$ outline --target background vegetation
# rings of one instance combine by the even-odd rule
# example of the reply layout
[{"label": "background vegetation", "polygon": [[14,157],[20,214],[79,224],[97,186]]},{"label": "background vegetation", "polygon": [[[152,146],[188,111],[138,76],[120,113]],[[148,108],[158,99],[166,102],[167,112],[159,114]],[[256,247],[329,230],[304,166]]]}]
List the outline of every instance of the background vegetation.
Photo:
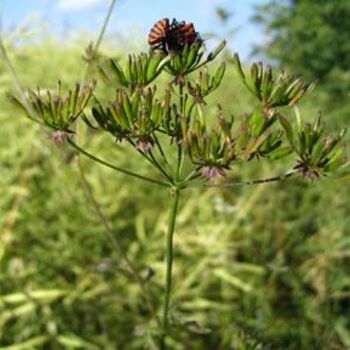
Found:
[{"label": "background vegetation", "polygon": [[[182,198],[175,244],[176,248],[172,322],[179,324],[173,337],[173,349],[350,349],[350,206],[349,201],[350,187],[346,178],[339,181],[327,179],[308,184],[299,179],[277,184],[223,190],[198,190]],[[153,325],[140,290],[106,236],[104,227],[84,191],[74,155],[65,148],[52,145],[43,130],[19,117],[5,96],[14,90],[12,80],[0,61],[0,349],[15,350],[38,349],[130,349],[155,348],[152,341]],[[160,306],[163,280],[163,247],[167,216],[167,193],[99,167],[84,160],[83,167],[99,205],[130,258],[148,281],[153,300]],[[283,56],[284,46],[270,45],[267,53],[281,64],[297,72],[301,71],[310,77],[320,75],[321,83],[310,102],[301,105],[301,111],[312,118],[321,110],[326,110],[325,118],[332,127],[332,120],[348,125],[349,103],[349,68],[338,53],[324,65],[329,71],[323,75],[306,64],[315,57],[321,60],[323,49],[333,53],[328,45],[317,45],[315,34],[307,39],[301,36],[295,44],[315,54],[302,63],[299,59],[303,54]],[[86,63],[81,59],[84,48],[73,43],[67,46],[48,41],[30,46],[7,44],[20,78],[26,87],[43,86],[54,89],[58,78],[68,85],[81,79]],[[253,104],[229,64],[224,85],[213,98],[238,117]],[[102,137],[95,136],[90,146],[96,153],[125,167],[139,169],[138,158]],[[257,163],[254,169],[233,168],[233,177],[258,178],[275,174],[263,163]],[[292,21],[288,17],[273,28],[275,33],[286,33],[298,39],[295,26],[315,29],[314,24]],[[308,1],[296,1],[284,9],[286,16],[297,15],[299,6],[307,6]],[[336,14],[337,21],[331,25],[342,33],[344,11]],[[349,48],[349,38],[337,44]],[[331,86],[341,89],[339,96]]]}]

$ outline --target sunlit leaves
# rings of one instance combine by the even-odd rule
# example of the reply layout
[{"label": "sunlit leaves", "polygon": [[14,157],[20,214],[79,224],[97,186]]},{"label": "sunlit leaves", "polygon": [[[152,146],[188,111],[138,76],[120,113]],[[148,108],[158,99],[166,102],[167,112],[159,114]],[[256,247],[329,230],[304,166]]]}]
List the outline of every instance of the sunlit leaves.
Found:
[{"label": "sunlit leaves", "polygon": [[307,178],[312,179],[336,170],[345,164],[346,161],[343,148],[339,147],[339,143],[345,135],[346,129],[328,135],[324,135],[324,124],[321,120],[320,116],[315,119],[313,123],[304,123],[301,127],[296,130],[295,131],[287,117],[279,116],[280,122],[284,129],[288,142],[297,155],[298,157],[298,163],[296,167]]},{"label": "sunlit leaves", "polygon": [[179,82],[187,75],[196,70],[202,67],[208,63],[214,60],[222,51],[226,45],[226,41],[223,41],[211,52],[208,55],[204,60],[202,60],[205,52],[205,49],[202,43],[193,44],[191,47],[186,46],[182,52],[178,53],[174,53],[170,54],[171,59],[169,61],[166,66],[167,71],[171,74],[175,76]]},{"label": "sunlit leaves", "polygon": [[299,103],[299,101],[313,90],[315,86],[315,82],[308,84],[304,82],[302,78],[289,75],[284,72],[280,73],[277,77],[274,77],[271,66],[265,67],[261,62],[257,63],[253,63],[248,74],[245,74],[240,61],[238,54],[235,54],[233,60],[233,64],[241,79],[250,92],[261,101],[265,108],[270,108],[286,106],[293,106]]},{"label": "sunlit leaves", "polygon": [[75,89],[70,90],[67,95],[62,94],[61,82],[58,83],[58,92],[43,91],[38,88],[38,91],[30,90],[29,89],[25,104],[15,97],[11,96],[12,101],[20,108],[22,113],[26,114],[28,117],[32,117],[32,114],[47,126],[58,131],[71,132],[70,128],[77,118],[82,115],[89,102],[95,88],[96,82],[83,86],[76,84]]},{"label": "sunlit leaves", "polygon": [[129,55],[126,64],[123,65],[115,59],[111,59],[106,63],[99,67],[99,71],[102,78],[108,85],[133,89],[146,87],[157,78],[170,58],[161,52],[155,51],[151,51],[149,54],[143,53],[139,55]]},{"label": "sunlit leaves", "polygon": [[165,110],[160,101],[155,96],[156,88],[149,88],[144,90],[131,93],[119,90],[114,100],[109,102],[105,108],[98,100],[92,110],[93,117],[102,129],[111,133],[119,140],[131,138],[136,138],[138,142],[145,142],[153,144],[153,134],[161,124],[164,116]]}]

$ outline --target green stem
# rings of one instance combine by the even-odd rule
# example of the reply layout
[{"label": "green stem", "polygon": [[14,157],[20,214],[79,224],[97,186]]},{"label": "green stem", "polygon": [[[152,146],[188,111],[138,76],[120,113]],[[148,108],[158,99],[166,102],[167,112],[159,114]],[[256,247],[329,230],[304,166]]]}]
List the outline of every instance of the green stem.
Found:
[{"label": "green stem", "polygon": [[297,173],[297,169],[293,169],[285,173],[285,174],[269,178],[260,179],[254,180],[250,180],[240,181],[228,183],[218,184],[202,183],[196,184],[196,183],[186,186],[185,189],[189,189],[197,187],[216,188],[227,188],[243,186],[249,186],[277,182],[285,180],[291,177]]},{"label": "green stem", "polygon": [[202,166],[199,167],[191,172],[191,173],[182,180],[182,183],[186,183],[201,176],[201,170]]},{"label": "green stem", "polygon": [[112,0],[106,17],[102,27],[99,35],[95,46],[94,47],[94,53],[96,54],[98,51],[104,36],[108,24],[110,19],[113,12],[113,10],[117,0]]},{"label": "green stem", "polygon": [[[97,39],[96,43],[93,47],[92,54],[92,59],[95,60],[104,36],[111,17],[115,6],[117,1],[118,0],[112,0],[109,6],[108,11],[105,18]],[[90,61],[87,66],[84,72],[83,77],[83,82],[85,81],[90,71],[91,67],[93,61]]]},{"label": "green stem", "polygon": [[166,165],[169,165],[169,163],[166,156],[164,151],[162,147],[156,134],[154,132],[154,139],[159,152],[163,159]]},{"label": "green stem", "polygon": [[145,181],[165,187],[169,187],[169,184],[168,184],[164,182],[160,181],[140,175],[124,169],[120,168],[101,159],[91,154],[80,147],[76,144],[70,139],[69,138],[68,143],[80,153],[97,162],[116,171],[132,176]]},{"label": "green stem", "polygon": [[129,138],[128,137],[128,141],[140,155],[146,159],[150,164],[159,170],[162,175],[168,180],[170,184],[173,184],[173,180],[172,179],[160,165],[156,160],[151,151],[149,151],[149,156],[144,152],[139,149],[138,148],[134,142]]},{"label": "green stem", "polygon": [[177,212],[178,212],[179,196],[180,192],[177,188],[173,194],[172,192],[172,199],[171,210],[169,216],[168,230],[167,234],[166,247],[166,270],[165,289],[164,306],[162,326],[162,330],[160,344],[160,350],[166,350],[166,345],[165,340],[168,333],[169,323],[168,314],[172,283],[172,277],[173,255],[173,239],[175,228]]},{"label": "green stem", "polygon": [[172,183],[172,179],[164,169],[159,163],[153,154],[151,150],[149,150],[149,152],[150,158],[154,166],[158,168],[159,170],[170,183]]},{"label": "green stem", "polygon": [[21,101],[25,107],[28,113],[28,117],[32,120],[39,124],[44,125],[44,124],[41,120],[37,118],[35,114],[27,100],[23,86],[22,86],[16,71],[9,57],[3,40],[1,30],[0,32],[0,49],[1,55],[5,64],[13,80],[15,87],[17,90],[20,96]]},{"label": "green stem", "polygon": [[[179,180],[181,174],[183,163],[183,151],[182,144],[178,144],[178,162],[177,166],[176,179]],[[182,82],[180,82],[179,85],[179,96],[180,112],[183,117],[184,113],[184,108],[185,110],[184,101],[184,95],[183,97],[184,91],[184,86]]]}]

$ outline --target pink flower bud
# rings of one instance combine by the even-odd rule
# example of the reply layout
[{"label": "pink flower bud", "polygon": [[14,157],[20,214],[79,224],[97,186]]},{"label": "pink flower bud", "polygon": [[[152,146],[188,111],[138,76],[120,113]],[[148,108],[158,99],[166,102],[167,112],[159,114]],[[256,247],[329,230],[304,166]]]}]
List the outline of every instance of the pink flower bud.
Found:
[{"label": "pink flower bud", "polygon": [[50,140],[56,144],[61,144],[65,143],[68,139],[69,138],[69,134],[67,132],[59,130],[55,131],[49,136]]},{"label": "pink flower bud", "polygon": [[226,178],[226,174],[225,170],[221,167],[213,166],[207,166],[202,169],[202,174],[206,179],[211,180],[217,178]]},{"label": "pink flower bud", "polygon": [[136,146],[140,151],[145,152],[145,153],[149,151],[149,150],[152,146],[152,144],[149,140],[139,139],[136,144]]}]

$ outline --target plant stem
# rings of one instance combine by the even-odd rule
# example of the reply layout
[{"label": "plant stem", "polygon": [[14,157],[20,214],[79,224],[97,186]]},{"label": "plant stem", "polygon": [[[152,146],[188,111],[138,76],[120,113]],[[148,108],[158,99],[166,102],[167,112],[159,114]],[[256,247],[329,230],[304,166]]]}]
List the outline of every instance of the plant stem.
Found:
[{"label": "plant stem", "polygon": [[133,141],[129,138],[128,137],[128,141],[140,155],[146,159],[150,164],[159,170],[162,175],[168,180],[170,184],[173,184],[173,180],[172,179],[166,172],[157,161],[150,150],[149,155],[146,153],[140,150]]},{"label": "plant stem", "polygon": [[287,172],[285,174],[269,178],[260,179],[252,180],[239,181],[235,182],[219,184],[201,183],[197,184],[195,183],[187,186],[185,189],[189,189],[197,187],[216,188],[226,188],[242,186],[249,186],[270,183],[277,182],[285,180],[291,177],[297,173],[297,169],[294,169]]},{"label": "plant stem", "polygon": [[153,165],[159,169],[160,171],[169,182],[172,183],[172,179],[159,163],[153,154],[151,150],[149,150],[149,156],[152,161]]},{"label": "plant stem", "polygon": [[173,255],[173,239],[175,228],[177,212],[178,212],[179,197],[180,191],[176,188],[173,194],[172,192],[172,198],[171,209],[169,215],[168,229],[166,241],[166,269],[165,288],[164,307],[163,314],[162,329],[160,343],[160,349],[165,350],[166,348],[165,340],[168,333],[168,314],[172,283],[172,277]]},{"label": "plant stem", "polygon": [[1,55],[6,66],[12,78],[14,84],[20,96],[21,101],[25,107],[28,113],[29,118],[39,124],[44,125],[44,123],[39,120],[35,115],[35,114],[27,100],[24,89],[19,79],[16,71],[9,57],[3,40],[1,30],[0,32],[0,49]]},{"label": "plant stem", "polygon": [[[176,179],[179,180],[180,177],[183,164],[183,150],[182,145],[180,142],[178,145],[178,162],[176,175]],[[180,112],[182,117],[184,114],[184,95],[183,97],[184,90],[184,86],[182,82],[180,82],[179,85],[179,96]]]},{"label": "plant stem", "polygon": [[113,12],[113,10],[117,0],[112,0],[106,17],[100,32],[95,46],[94,47],[94,53],[96,54],[98,51],[105,33],[106,31],[106,29],[110,19]]},{"label": "plant stem", "polygon": [[161,145],[157,136],[156,133],[153,134],[155,142],[160,154],[162,157],[166,165],[169,165],[169,163]]},{"label": "plant stem", "polygon": [[[95,45],[93,46],[92,55],[93,60],[95,60],[101,44],[104,36],[111,17],[115,6],[117,1],[118,0],[111,0],[107,13],[100,31]],[[93,61],[90,61],[87,66],[84,73],[83,78],[83,82],[85,81],[90,70]]]},{"label": "plant stem", "polygon": [[169,187],[170,185],[164,182],[150,178],[132,172],[118,167],[103,160],[91,154],[80,147],[76,144],[70,139],[69,138],[68,143],[80,153],[97,162],[116,171],[123,173],[127,175],[132,176],[145,181],[165,187]]}]

